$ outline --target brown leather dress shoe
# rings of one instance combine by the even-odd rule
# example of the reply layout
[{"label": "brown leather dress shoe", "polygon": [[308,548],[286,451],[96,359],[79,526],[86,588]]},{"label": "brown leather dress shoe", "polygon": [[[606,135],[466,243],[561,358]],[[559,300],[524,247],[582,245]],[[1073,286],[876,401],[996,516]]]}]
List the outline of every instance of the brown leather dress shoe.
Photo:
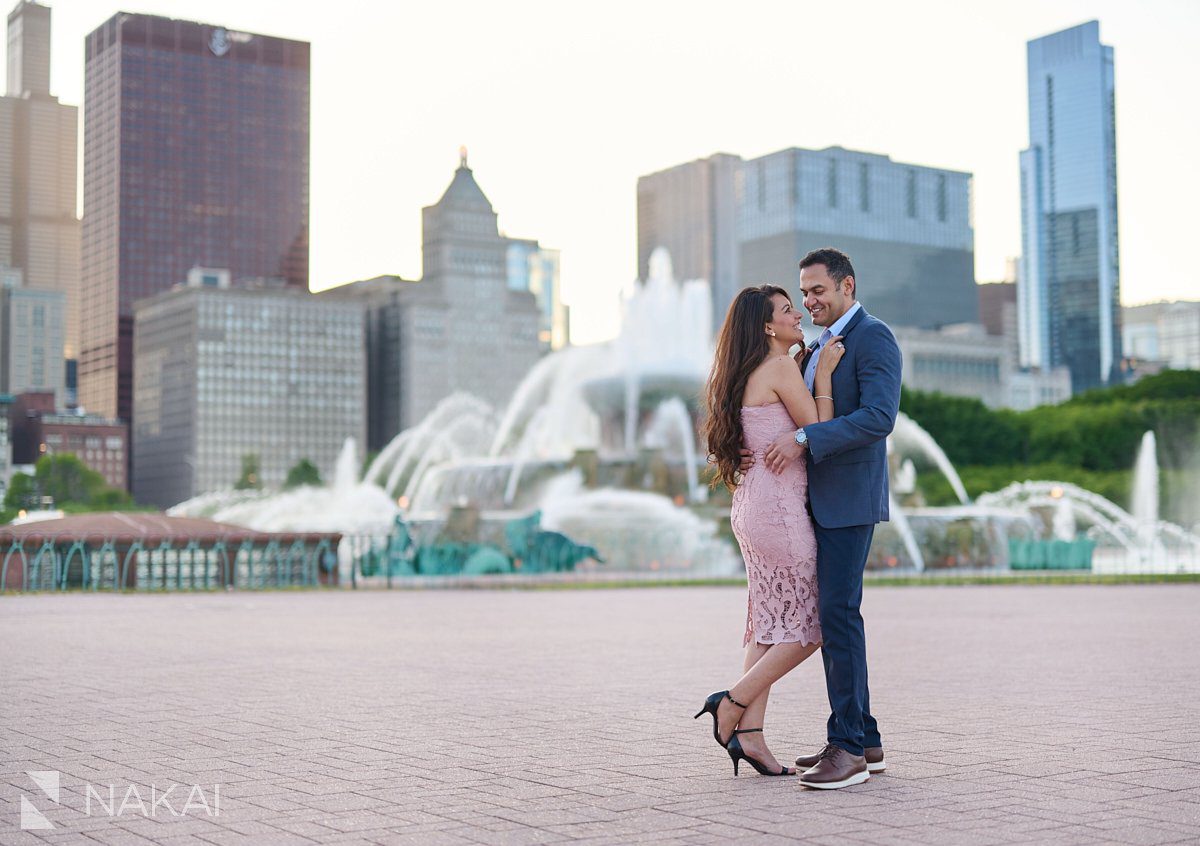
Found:
[{"label": "brown leather dress shoe", "polygon": [[801,775],[800,783],[804,786],[816,789],[837,789],[861,783],[870,778],[865,756],[856,756],[833,744],[829,744],[822,752],[819,762]]},{"label": "brown leather dress shoe", "polygon": [[[883,747],[864,747],[864,755],[867,765],[868,772],[874,774],[884,772],[886,768]],[[795,762],[797,769],[802,772],[814,766],[818,763],[824,751],[810,755],[798,757]]]}]

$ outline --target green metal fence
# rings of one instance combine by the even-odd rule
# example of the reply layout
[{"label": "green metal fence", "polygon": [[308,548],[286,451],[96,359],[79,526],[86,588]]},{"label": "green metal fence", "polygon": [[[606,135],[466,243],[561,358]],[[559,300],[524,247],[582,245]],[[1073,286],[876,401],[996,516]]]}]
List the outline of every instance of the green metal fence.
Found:
[{"label": "green metal fence", "polygon": [[326,536],[290,540],[202,539],[183,537],[148,540],[110,537],[14,539],[0,546],[0,590],[15,592],[79,589],[87,591],[116,590],[162,591],[203,590],[231,587],[250,589],[337,584],[337,540]]}]

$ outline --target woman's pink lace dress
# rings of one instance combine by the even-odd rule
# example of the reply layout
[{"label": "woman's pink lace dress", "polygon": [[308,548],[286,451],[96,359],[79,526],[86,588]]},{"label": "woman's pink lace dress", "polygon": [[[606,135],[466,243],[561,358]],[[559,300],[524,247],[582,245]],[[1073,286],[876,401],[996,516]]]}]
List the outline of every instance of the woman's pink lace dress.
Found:
[{"label": "woman's pink lace dress", "polygon": [[782,401],[762,406],[744,406],[741,411],[745,447],[753,451],[756,460],[734,493],[731,514],[732,529],[739,543],[746,566],[749,588],[747,625],[743,646],[754,640],[761,644],[798,642],[802,644],[820,643],[821,633],[818,614],[816,569],[817,545],[812,522],[807,510],[807,467],[804,461],[795,461],[779,474],[772,473],[763,460],[765,451],[781,434],[795,431],[795,425]]}]

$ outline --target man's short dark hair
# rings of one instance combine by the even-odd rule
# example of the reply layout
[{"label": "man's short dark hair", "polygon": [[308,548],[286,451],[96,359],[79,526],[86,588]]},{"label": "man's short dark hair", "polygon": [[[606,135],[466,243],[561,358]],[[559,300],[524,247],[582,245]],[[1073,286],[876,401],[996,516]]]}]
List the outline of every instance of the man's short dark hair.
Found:
[{"label": "man's short dark hair", "polygon": [[802,270],[811,266],[822,264],[826,266],[826,271],[838,287],[846,277],[851,276],[855,279],[857,289],[857,277],[849,257],[840,250],[830,247],[826,247],[810,251],[800,262],[798,267]]}]

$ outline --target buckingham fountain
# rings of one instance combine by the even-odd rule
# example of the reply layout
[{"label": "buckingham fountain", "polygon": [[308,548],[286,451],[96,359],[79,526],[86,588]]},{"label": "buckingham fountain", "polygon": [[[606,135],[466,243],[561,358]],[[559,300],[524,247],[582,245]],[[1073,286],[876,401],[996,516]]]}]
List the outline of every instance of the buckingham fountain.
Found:
[{"label": "buckingham fountain", "polygon": [[[570,539],[571,569],[657,573],[694,577],[731,575],[741,571],[740,557],[728,529],[729,495],[721,488],[709,488],[698,434],[703,388],[712,360],[710,294],[704,280],[676,281],[665,249],[651,255],[648,278],[623,295],[621,331],[612,342],[567,348],[544,356],[527,374],[504,409],[495,409],[476,397],[457,393],[444,398],[419,424],[398,434],[360,475],[356,444],[345,443],[331,484],[278,493],[224,491],[201,495],[170,510],[174,514],[206,517],[263,530],[322,530],[344,532],[342,565],[347,568],[362,549],[394,545],[400,525],[406,548],[468,542],[515,556],[529,526],[542,540]],[[1200,570],[1200,536],[1158,518],[1154,433],[1148,433],[1137,463],[1133,514],[1087,490],[1056,481],[1027,481],[972,500],[944,451],[917,423],[901,413],[888,443],[892,487],[891,522],[879,526],[868,567],[878,570],[1069,568],[1118,571],[1171,572]],[[918,482],[918,467],[944,475],[959,502],[953,507],[925,507]]]}]

